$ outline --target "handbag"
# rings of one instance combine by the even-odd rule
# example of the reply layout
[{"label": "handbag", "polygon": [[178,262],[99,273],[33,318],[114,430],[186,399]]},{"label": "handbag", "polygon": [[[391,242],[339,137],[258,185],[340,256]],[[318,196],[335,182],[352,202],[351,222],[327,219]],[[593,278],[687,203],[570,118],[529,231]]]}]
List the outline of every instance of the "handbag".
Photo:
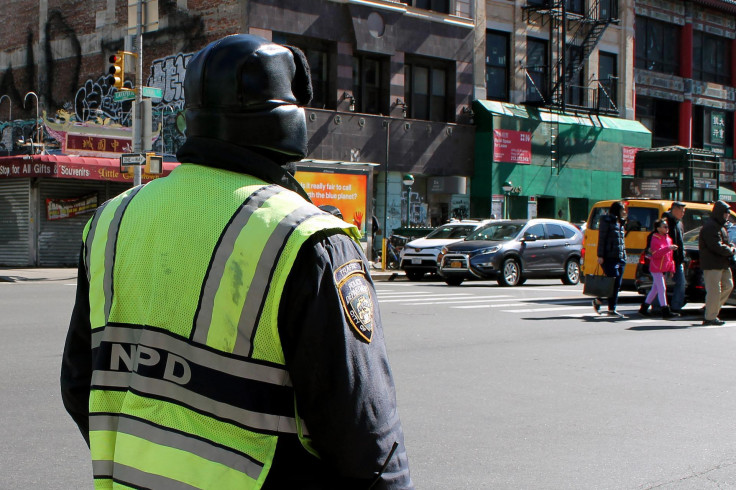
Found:
[{"label": "handbag", "polygon": [[583,294],[589,296],[607,298],[613,295],[615,284],[615,278],[602,275],[598,275],[599,267],[596,267],[594,274],[586,274],[584,284]]}]

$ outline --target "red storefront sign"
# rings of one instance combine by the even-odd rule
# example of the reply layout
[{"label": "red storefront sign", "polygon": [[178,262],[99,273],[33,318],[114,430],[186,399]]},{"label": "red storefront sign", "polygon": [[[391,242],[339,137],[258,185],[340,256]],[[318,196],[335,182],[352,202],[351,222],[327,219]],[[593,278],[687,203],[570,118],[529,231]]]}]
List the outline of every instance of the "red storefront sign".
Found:
[{"label": "red storefront sign", "polygon": [[493,131],[493,162],[503,162],[525,164],[530,164],[532,157],[532,144],[531,146],[532,134],[529,132],[497,129]]},{"label": "red storefront sign", "polygon": [[[119,159],[82,157],[58,155],[26,155],[22,156],[4,157],[0,158],[0,178],[43,177],[49,177],[86,180],[126,182],[133,182],[133,173],[121,173]],[[143,173],[142,181],[149,181],[161,176],[167,175],[180,163],[176,162],[164,162],[162,175],[156,175]]]},{"label": "red storefront sign", "polygon": [[635,175],[635,158],[636,154],[641,148],[622,146],[622,175]]},{"label": "red storefront sign", "polygon": [[77,134],[66,134],[66,144],[63,150],[68,153],[74,153],[82,155],[86,153],[90,155],[101,156],[108,156],[112,157],[116,154],[124,153],[132,151],[132,140],[129,138],[118,138]]}]

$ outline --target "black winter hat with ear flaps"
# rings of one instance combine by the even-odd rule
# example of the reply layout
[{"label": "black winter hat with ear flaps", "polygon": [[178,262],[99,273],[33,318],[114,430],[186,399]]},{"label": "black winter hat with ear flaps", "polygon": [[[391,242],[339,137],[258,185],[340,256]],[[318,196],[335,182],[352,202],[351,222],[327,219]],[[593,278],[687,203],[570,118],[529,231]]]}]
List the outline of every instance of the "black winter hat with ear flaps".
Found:
[{"label": "black winter hat with ear flaps", "polygon": [[296,48],[275,44],[257,36],[240,34],[226,37],[211,43],[198,53],[188,64],[184,83],[187,138],[198,137],[223,140],[239,146],[276,152],[281,162],[301,160],[307,153],[306,122],[304,112],[299,106],[308,104],[312,96],[311,79],[307,62],[302,52]]}]

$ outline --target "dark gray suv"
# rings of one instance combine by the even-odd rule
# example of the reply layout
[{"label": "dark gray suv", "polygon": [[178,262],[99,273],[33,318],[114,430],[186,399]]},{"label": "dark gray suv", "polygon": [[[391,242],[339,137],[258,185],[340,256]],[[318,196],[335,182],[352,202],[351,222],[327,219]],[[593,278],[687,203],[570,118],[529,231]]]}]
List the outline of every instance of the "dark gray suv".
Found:
[{"label": "dark gray suv", "polygon": [[438,272],[448,285],[459,285],[466,279],[496,279],[501,286],[514,286],[523,284],[528,278],[560,278],[564,284],[578,284],[580,277],[580,264],[583,236],[576,227],[565,221],[549,219],[533,219],[529,220],[496,220],[474,231],[463,240],[444,247],[438,258]]}]

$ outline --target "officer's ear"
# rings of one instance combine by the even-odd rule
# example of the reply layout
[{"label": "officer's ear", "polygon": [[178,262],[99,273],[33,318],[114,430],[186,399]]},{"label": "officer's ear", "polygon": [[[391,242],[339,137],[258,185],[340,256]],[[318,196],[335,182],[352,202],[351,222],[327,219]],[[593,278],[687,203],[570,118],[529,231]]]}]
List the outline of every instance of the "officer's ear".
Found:
[{"label": "officer's ear", "polygon": [[285,47],[291,51],[293,55],[296,68],[296,72],[292,84],[292,91],[300,105],[305,106],[311,102],[313,96],[313,92],[310,69],[305,55],[299,48],[286,45]]}]

